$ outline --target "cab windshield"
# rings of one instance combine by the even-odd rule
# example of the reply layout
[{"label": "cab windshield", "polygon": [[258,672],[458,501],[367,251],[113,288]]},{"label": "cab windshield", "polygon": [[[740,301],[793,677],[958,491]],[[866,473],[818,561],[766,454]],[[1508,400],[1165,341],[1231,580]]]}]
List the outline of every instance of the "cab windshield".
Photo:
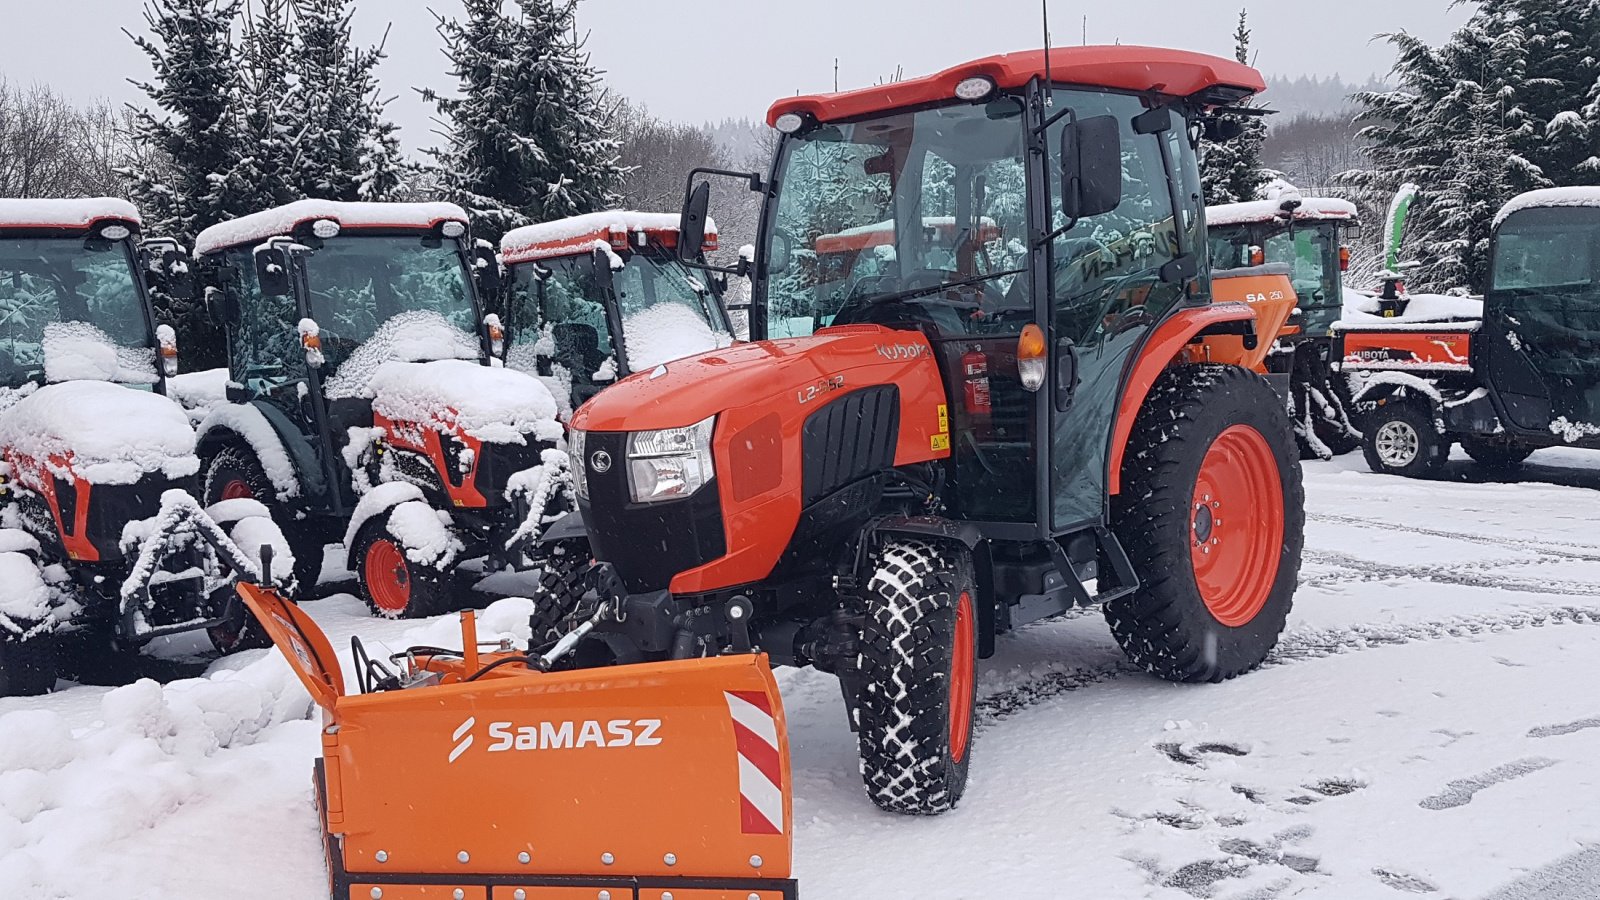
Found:
[{"label": "cab windshield", "polygon": [[1216,228],[1209,230],[1210,257],[1213,268],[1221,270],[1250,267],[1252,247],[1259,246],[1263,249],[1265,263],[1289,266],[1291,279],[1301,307],[1307,309],[1339,304],[1341,299],[1339,255],[1340,240],[1338,223],[1310,221],[1296,224],[1292,229],[1282,223],[1267,223],[1248,227]]},{"label": "cab windshield", "polygon": [[15,388],[26,382],[97,380],[149,385],[157,382],[156,360],[131,249],[126,242],[84,237],[0,238],[0,383]]},{"label": "cab windshield", "polygon": [[1017,333],[1033,313],[1027,277],[1018,277],[1027,257],[1027,206],[1022,103],[1017,98],[1002,98],[984,105],[964,105],[896,114],[850,124],[828,124],[786,140],[777,179],[779,193],[769,235],[767,301],[769,337],[802,336],[832,324],[869,321],[877,309],[904,304],[952,335]]},{"label": "cab windshield", "polygon": [[329,367],[336,370],[359,345],[373,338],[386,323],[410,312],[405,320],[448,325],[445,339],[413,347],[404,354],[411,362],[458,357],[477,344],[478,314],[466,261],[457,242],[434,237],[400,236],[340,236],[305,254],[304,267],[310,311],[320,330],[323,352]]}]

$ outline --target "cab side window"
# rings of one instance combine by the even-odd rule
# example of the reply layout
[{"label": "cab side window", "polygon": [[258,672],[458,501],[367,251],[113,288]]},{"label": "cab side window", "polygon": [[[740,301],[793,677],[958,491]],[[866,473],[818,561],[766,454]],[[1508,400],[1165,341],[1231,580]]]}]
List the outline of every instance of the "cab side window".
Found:
[{"label": "cab side window", "polygon": [[226,251],[223,255],[219,286],[237,317],[229,331],[230,380],[243,386],[255,396],[268,394],[287,385],[307,380],[309,375],[298,337],[296,307],[292,296],[267,296],[260,291],[253,250],[247,247]]}]

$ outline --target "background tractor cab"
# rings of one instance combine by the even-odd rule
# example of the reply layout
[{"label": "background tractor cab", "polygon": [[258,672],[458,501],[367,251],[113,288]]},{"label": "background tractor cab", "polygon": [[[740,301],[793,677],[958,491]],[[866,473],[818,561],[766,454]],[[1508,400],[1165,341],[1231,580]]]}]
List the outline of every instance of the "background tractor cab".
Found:
[{"label": "background tractor cab", "polygon": [[[205,515],[191,495],[198,466],[194,432],[183,410],[165,395],[167,378],[177,374],[177,344],[172,328],[154,322],[148,292],[154,286],[181,297],[188,288],[187,267],[170,240],[138,244],[141,221],[136,209],[121,199],[0,200],[0,514],[6,527],[0,529],[0,695],[42,693],[54,686],[58,663],[77,675],[100,675],[113,657],[164,635],[206,629],[225,652],[247,644],[244,607],[231,597],[234,576],[261,579],[253,557],[262,544],[284,545],[259,508],[237,505]],[[72,659],[59,638],[72,634]],[[248,557],[231,538],[248,544]]]},{"label": "background tractor cab", "polygon": [[[1278,639],[1296,582],[1303,519],[1299,467],[1284,403],[1256,372],[1278,333],[1247,303],[1213,303],[1196,148],[1210,111],[1263,90],[1260,73],[1234,61],[1180,51],[1124,46],[1032,51],[977,60],[931,76],[851,92],[780,100],[768,113],[781,138],[771,174],[692,173],[681,229],[680,259],[698,266],[712,175],[733,175],[763,195],[763,217],[753,262],[752,341],[624,379],[577,410],[568,432],[581,510],[546,533],[553,568],[571,576],[541,604],[613,611],[578,656],[589,663],[691,658],[757,646],[781,664],[811,665],[840,677],[869,795],[884,809],[927,814],[951,808],[964,790],[972,734],[975,657],[990,655],[997,634],[1080,605],[1103,603],[1114,633],[1137,664],[1174,681],[1225,680],[1257,666]],[[1262,278],[1265,293],[1293,294],[1282,275]]]},{"label": "background tractor cab", "polygon": [[[728,346],[734,340],[719,288],[720,278],[706,278],[678,260],[678,216],[625,211],[607,211],[512,230],[501,241],[501,259],[511,273],[505,304],[509,367],[540,376],[559,399],[565,399],[564,418],[601,390],[625,376],[687,356]],[[715,223],[709,223],[703,250],[717,250]]]},{"label": "background tractor cab", "polygon": [[1295,291],[1297,313],[1267,363],[1271,372],[1291,375],[1290,402],[1302,458],[1330,458],[1358,448],[1362,436],[1355,426],[1349,380],[1334,371],[1334,325],[1342,318],[1344,305],[1343,276],[1351,261],[1347,243],[1357,235],[1360,225],[1356,207],[1347,201],[1330,198],[1302,198],[1291,191],[1275,199],[1208,207],[1207,226],[1210,261],[1214,273],[1265,266],[1286,267]]},{"label": "background tractor cab", "polygon": [[1417,322],[1406,316],[1341,325],[1343,368],[1370,376],[1360,400],[1377,406],[1363,417],[1366,457],[1374,471],[1419,477],[1437,473],[1457,441],[1476,462],[1492,468],[1511,468],[1541,447],[1566,446],[1600,449],[1600,186],[1538,190],[1514,198],[1497,216],[1492,241],[1490,278],[1481,321]]},{"label": "background tractor cab", "polygon": [[552,396],[535,378],[489,364],[504,348],[498,319],[482,314],[478,292],[499,289],[493,248],[468,241],[466,213],[452,204],[376,204],[303,201],[215,226],[200,235],[196,249],[208,280],[208,305],[226,326],[229,356],[228,402],[211,409],[199,428],[208,500],[250,496],[270,506],[295,543],[304,581],[315,584],[325,543],[344,541],[364,599],[379,615],[425,615],[463,601],[450,597],[446,576],[465,560],[486,556],[492,569],[521,563],[521,543],[538,528],[527,507],[548,491],[544,458],[561,436]]}]

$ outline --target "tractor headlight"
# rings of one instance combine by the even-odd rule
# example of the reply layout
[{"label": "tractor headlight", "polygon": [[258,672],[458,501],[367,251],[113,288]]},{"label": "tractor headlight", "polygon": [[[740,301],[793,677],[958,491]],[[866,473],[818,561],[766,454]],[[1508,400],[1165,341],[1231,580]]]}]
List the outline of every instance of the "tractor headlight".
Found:
[{"label": "tractor headlight", "polygon": [[589,500],[589,495],[585,454],[586,434],[580,430],[569,430],[567,437],[571,471],[575,482],[574,487],[579,498],[583,500]]},{"label": "tractor headlight", "polygon": [[629,484],[633,501],[637,503],[653,503],[690,497],[712,479],[714,472],[711,442],[715,423],[714,416],[688,427],[634,433],[629,436],[627,454]]}]

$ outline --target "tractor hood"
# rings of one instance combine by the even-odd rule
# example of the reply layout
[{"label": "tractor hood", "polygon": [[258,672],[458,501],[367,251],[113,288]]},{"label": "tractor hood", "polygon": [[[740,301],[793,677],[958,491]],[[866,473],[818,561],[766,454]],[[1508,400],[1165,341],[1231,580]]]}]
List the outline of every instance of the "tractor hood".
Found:
[{"label": "tractor hood", "polygon": [[525,444],[529,436],[540,441],[557,441],[563,432],[556,416],[556,401],[542,382],[522,372],[460,360],[440,360],[426,363],[388,362],[379,367],[367,385],[374,413],[395,421],[417,423],[445,433],[460,433],[488,444]]},{"label": "tractor hood", "polygon": [[811,387],[823,392],[854,387],[849,371],[892,362],[911,362],[932,357],[931,347],[921,334],[866,325],[825,329],[814,336],[747,343],[674,361],[628,377],[589,401],[574,415],[572,426],[583,431],[620,432],[685,427],[732,408],[767,404],[792,406],[811,402],[818,394]]},{"label": "tractor hood", "polygon": [[27,394],[0,413],[0,444],[13,464],[29,462],[60,478],[80,478],[94,484],[134,484],[147,474],[158,473],[171,480],[192,476],[199,470],[195,433],[183,408],[165,396],[104,382],[77,381],[43,386]]}]

